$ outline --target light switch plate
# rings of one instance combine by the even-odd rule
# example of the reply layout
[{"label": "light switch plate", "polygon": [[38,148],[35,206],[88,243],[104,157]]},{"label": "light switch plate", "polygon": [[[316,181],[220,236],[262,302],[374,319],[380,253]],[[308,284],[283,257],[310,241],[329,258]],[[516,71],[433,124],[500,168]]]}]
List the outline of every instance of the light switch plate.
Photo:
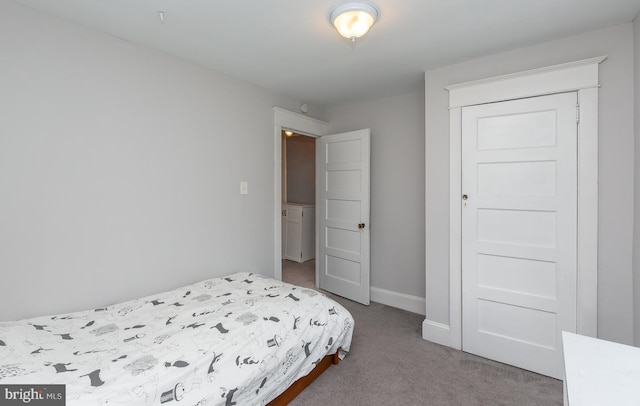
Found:
[{"label": "light switch plate", "polygon": [[244,195],[248,194],[248,182],[246,181],[241,181],[240,184],[240,194],[243,195]]}]

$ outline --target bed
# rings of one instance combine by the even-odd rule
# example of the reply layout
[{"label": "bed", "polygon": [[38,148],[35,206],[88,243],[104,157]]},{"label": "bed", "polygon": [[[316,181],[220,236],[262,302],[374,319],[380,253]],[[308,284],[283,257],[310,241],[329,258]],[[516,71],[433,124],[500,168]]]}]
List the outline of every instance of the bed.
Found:
[{"label": "bed", "polygon": [[253,273],[237,273],[226,277],[208,280],[159,294],[89,311],[0,323],[0,384],[65,384],[67,405],[170,405],[176,403],[192,405],[284,405],[325,368],[341,359],[350,348],[354,323],[352,316],[344,307],[317,291],[288,284]]}]

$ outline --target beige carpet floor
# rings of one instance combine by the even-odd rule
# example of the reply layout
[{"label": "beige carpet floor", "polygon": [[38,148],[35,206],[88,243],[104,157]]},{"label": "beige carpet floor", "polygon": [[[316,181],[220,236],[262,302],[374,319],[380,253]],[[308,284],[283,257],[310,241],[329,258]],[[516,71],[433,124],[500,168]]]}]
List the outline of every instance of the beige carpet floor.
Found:
[{"label": "beige carpet floor", "polygon": [[[513,405],[522,406],[563,405],[562,382],[514,367],[496,362],[426,341],[421,338],[421,327],[424,316],[376,303],[366,306],[324,292],[346,307],[355,318],[355,328],[351,350],[340,364],[332,366],[293,401],[292,406],[374,405],[493,406]],[[315,288],[314,260],[300,264],[285,260],[283,264],[283,280],[301,286]]]}]

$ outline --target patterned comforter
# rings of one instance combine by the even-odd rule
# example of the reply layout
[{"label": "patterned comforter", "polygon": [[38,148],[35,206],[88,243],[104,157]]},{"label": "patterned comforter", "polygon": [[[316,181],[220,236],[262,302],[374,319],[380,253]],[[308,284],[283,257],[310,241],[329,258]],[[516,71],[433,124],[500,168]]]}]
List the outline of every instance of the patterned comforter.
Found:
[{"label": "patterned comforter", "polygon": [[341,350],[341,357],[350,349],[354,320],[345,308],[318,292],[273,280],[257,274],[239,273],[227,277],[208,280],[171,291],[95,310],[0,323],[0,384],[66,384],[67,405],[155,405],[176,403],[192,405],[264,405],[281,393],[297,379],[308,374],[325,355]]}]

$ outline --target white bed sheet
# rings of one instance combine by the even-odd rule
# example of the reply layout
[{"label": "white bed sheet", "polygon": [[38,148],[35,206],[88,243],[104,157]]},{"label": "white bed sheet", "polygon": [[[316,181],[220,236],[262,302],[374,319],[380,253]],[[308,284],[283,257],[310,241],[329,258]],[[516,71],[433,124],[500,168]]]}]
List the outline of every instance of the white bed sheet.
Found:
[{"label": "white bed sheet", "polygon": [[344,307],[316,291],[276,281],[258,274],[238,273],[227,277],[208,280],[171,291],[95,310],[0,323],[0,384],[66,384],[67,405],[171,405],[175,403],[194,405],[264,405],[281,393],[297,379],[308,374],[325,355],[341,350],[342,354],[350,349],[354,320]]}]

